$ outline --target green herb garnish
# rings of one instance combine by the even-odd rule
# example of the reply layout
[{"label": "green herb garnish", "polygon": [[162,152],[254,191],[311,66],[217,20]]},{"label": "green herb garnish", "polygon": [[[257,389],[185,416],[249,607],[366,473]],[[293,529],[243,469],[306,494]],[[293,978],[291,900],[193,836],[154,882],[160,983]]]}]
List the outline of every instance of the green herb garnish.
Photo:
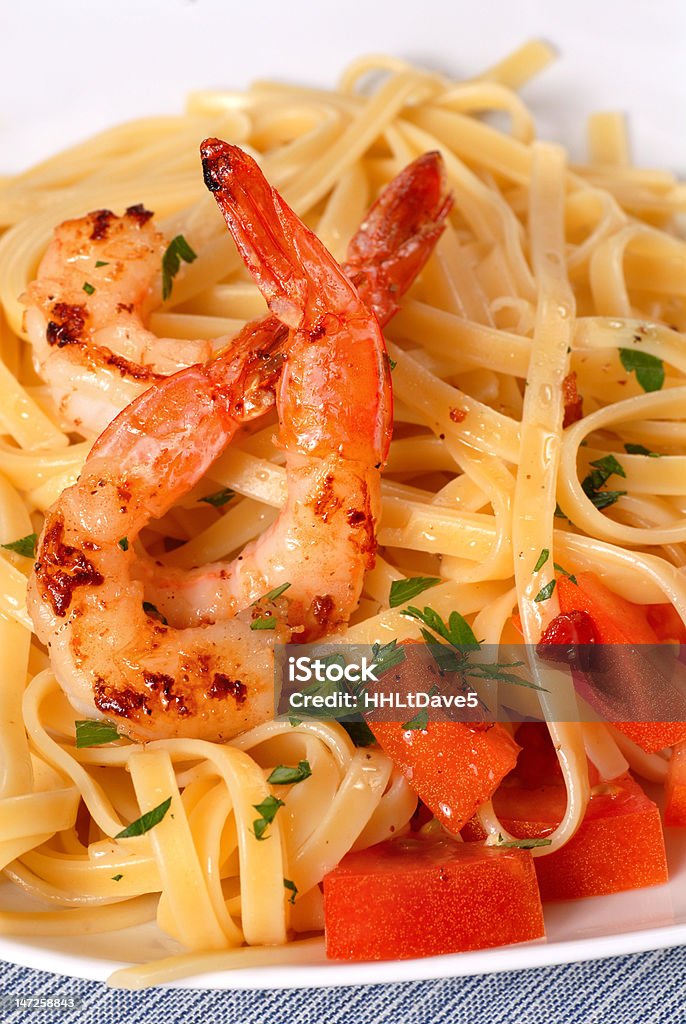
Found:
[{"label": "green herb garnish", "polygon": [[384,645],[377,643],[373,644],[371,649],[373,659],[371,667],[376,672],[377,676],[386,672],[404,662],[406,657],[404,649],[398,645],[398,641],[395,639]]},{"label": "green herb garnish", "polygon": [[290,588],[291,582],[287,582],[275,588],[253,602],[253,606],[263,602],[275,602],[286,590]]},{"label": "green herb garnish", "polygon": [[253,820],[253,829],[256,839],[261,840],[265,839],[264,833],[269,825],[272,823],[279,808],[286,805],[283,801],[271,795],[263,800],[259,805],[252,805],[262,817]]},{"label": "green herb garnish", "polygon": [[578,585],[578,582],[576,576],[569,572],[563,567],[559,563],[554,562],[553,564],[555,569],[561,574],[569,579],[573,584]]},{"label": "green herb garnish", "polygon": [[183,235],[177,235],[170,243],[163,256],[162,263],[162,292],[163,300],[167,300],[171,294],[173,285],[173,280],[179,271],[181,260],[187,263],[194,262],[197,256],[186,240]]},{"label": "green herb garnish", "polygon": [[663,361],[656,357],[645,352],[634,349],[620,348],[619,353],[622,365],[627,372],[635,372],[637,381],[644,392],[653,392],[661,389],[664,383],[665,374]]},{"label": "green herb garnish", "polygon": [[414,577],[391,582],[389,601],[389,607],[394,608],[400,606],[424,591],[441,583],[441,579],[433,577]]},{"label": "green herb garnish", "polygon": [[103,745],[118,740],[120,736],[115,725],[110,722],[102,720],[76,720],[75,725],[75,748],[80,748]]},{"label": "green herb garnish", "polygon": [[539,603],[550,599],[554,591],[556,584],[556,580],[552,579],[543,587],[539,591],[534,598],[535,602]]},{"label": "green herb garnish", "polygon": [[294,904],[295,900],[298,890],[293,881],[289,880],[291,879],[284,878],[283,881],[284,888],[291,892],[288,902]]},{"label": "green herb garnish", "polygon": [[171,796],[161,803],[134,821],[119,833],[115,835],[114,839],[127,838],[144,834],[160,823],[169,810],[171,803]]},{"label": "green herb garnish", "polygon": [[297,766],[278,765],[267,778],[267,782],[274,785],[289,785],[298,783],[303,781],[313,774],[308,760],[300,760]]},{"label": "green herb garnish", "polygon": [[36,554],[37,534],[32,533],[15,541],[0,545],[0,547],[21,555],[25,557],[34,558]]},{"label": "green herb garnish", "polygon": [[120,873],[112,877],[111,881],[112,880],[116,882],[119,882],[124,876]]},{"label": "green herb garnish", "polygon": [[629,454],[641,455],[653,458],[663,457],[662,453],[658,453],[651,450],[640,444],[634,443],[625,443],[624,445],[625,451]]},{"label": "green herb garnish", "polygon": [[272,630],[276,628],[277,622],[276,617],[272,615],[255,618],[250,623],[250,629],[254,631],[259,630]]},{"label": "green herb garnish", "polygon": [[206,503],[216,508],[222,507],[230,501],[234,497],[236,492],[227,487],[199,499],[200,502]]},{"label": "green herb garnish", "polygon": [[428,725],[428,713],[424,708],[418,712],[416,716],[408,721],[401,724],[401,729],[409,731],[425,731]]},{"label": "green herb garnish", "polygon": [[160,612],[154,604],[144,601],[143,604],[143,609],[146,615],[151,618],[156,619],[164,625],[168,625],[168,621],[164,615]]},{"label": "green herb garnish", "polygon": [[364,748],[376,742],[375,736],[365,721],[359,722],[342,722],[340,723],[348,734],[356,747]]},{"label": "green herb garnish", "polygon": [[495,845],[501,848],[508,848],[531,849],[539,847],[543,847],[551,845],[552,841],[550,838],[536,837],[522,838],[520,839],[506,840],[499,832],[498,837],[498,841]]},{"label": "green herb garnish", "polygon": [[549,549],[542,549],[536,564],[534,568],[533,572],[536,573],[544,566],[548,559],[550,554]]},{"label": "green herb garnish", "polygon": [[90,296],[94,294],[96,290],[94,286],[88,282],[84,282],[83,286],[83,290],[86,294]]},{"label": "green herb garnish", "polygon": [[105,266],[109,265],[109,261],[105,261],[99,260],[95,263],[95,269]]},{"label": "green herb garnish", "polygon": [[128,551],[129,547],[128,537],[123,537],[118,541],[118,545],[122,551]]},{"label": "green herb garnish", "polygon": [[596,508],[600,510],[613,504],[621,497],[625,495],[627,491],[606,491],[600,490],[612,475],[626,477],[625,470],[613,454],[608,455],[598,459],[590,464],[593,469],[584,479],[581,484],[583,491]]}]

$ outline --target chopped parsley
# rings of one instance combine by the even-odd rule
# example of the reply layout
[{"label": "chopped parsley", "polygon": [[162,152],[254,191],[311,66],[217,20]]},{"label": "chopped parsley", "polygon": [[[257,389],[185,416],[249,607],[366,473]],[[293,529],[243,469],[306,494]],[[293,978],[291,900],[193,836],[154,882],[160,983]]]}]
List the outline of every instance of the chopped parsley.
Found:
[{"label": "chopped parsley", "polygon": [[459,672],[465,677],[496,680],[538,690],[544,689],[505,670],[521,666],[524,662],[505,663],[486,663],[474,662],[470,660],[472,653],[479,649],[480,644],[471,628],[462,615],[455,611],[451,613],[447,623],[430,606],[421,610],[415,607],[409,607],[400,614],[425,624],[420,630],[426,643],[430,645],[430,653],[442,672]]},{"label": "chopped parsley", "polygon": [[0,545],[0,547],[21,555],[25,557],[34,558],[36,554],[37,534],[32,533],[15,541]]},{"label": "chopped parsley", "polygon": [[308,760],[300,760],[297,766],[292,766],[280,765],[273,769],[271,773],[267,778],[267,782],[273,785],[289,785],[298,783],[303,781],[313,774]]},{"label": "chopped parsley", "polygon": [[364,748],[376,742],[375,736],[365,721],[357,722],[352,722],[342,722],[340,723],[348,734],[356,747]]},{"label": "chopped parsley", "polygon": [[294,904],[295,900],[298,890],[295,884],[292,880],[283,877],[283,882],[284,888],[290,891],[291,895],[288,900],[289,903]]},{"label": "chopped parsley", "polygon": [[83,290],[86,294],[90,296],[94,294],[96,290],[94,286],[88,282],[84,282],[83,286]]},{"label": "chopped parsley", "polygon": [[272,630],[276,628],[277,622],[275,615],[269,615],[262,617],[257,617],[250,622],[250,629],[254,631],[261,630]]},{"label": "chopped parsley", "polygon": [[122,551],[128,551],[129,547],[128,537],[123,537],[118,541],[118,545]]},{"label": "chopped parsley", "polygon": [[264,834],[270,823],[272,823],[280,807],[285,806],[284,802],[274,796],[270,795],[257,805],[252,805],[256,811],[260,814],[260,818],[253,820],[253,831],[256,839],[263,840],[266,838]]},{"label": "chopped parsley", "polygon": [[181,262],[191,263],[195,261],[197,255],[182,235],[177,235],[170,243],[163,256],[162,263],[162,298],[166,301],[172,293],[173,281],[179,270]]},{"label": "chopped parsley", "polygon": [[615,503],[618,499],[627,493],[623,490],[600,490],[611,476],[615,475],[625,478],[626,474],[624,468],[614,455],[609,454],[590,463],[592,470],[584,479],[581,484],[583,491],[596,508],[601,510]]},{"label": "chopped parsley", "polygon": [[378,676],[397,666],[405,661],[405,652],[402,647],[398,646],[397,638],[384,645],[377,643],[373,644],[371,649],[373,661],[371,666]]},{"label": "chopped parsley", "polygon": [[441,579],[433,577],[412,577],[412,578],[397,580],[392,582],[390,590],[389,603],[389,607],[394,608],[400,606],[424,591],[441,583]]},{"label": "chopped parsley", "polygon": [[120,873],[112,877],[111,880],[115,882],[119,882],[124,876]]},{"label": "chopped parsley", "polygon": [[393,360],[392,358],[388,357],[388,359],[391,371],[395,369],[397,365],[397,361]]},{"label": "chopped parsley", "polygon": [[109,261],[105,261],[99,260],[95,263],[95,269],[105,266],[109,265]]},{"label": "chopped parsley", "polygon": [[578,585],[576,577],[559,564],[555,562],[553,564],[555,569],[561,574],[569,579],[573,584]]},{"label": "chopped parsley", "polygon": [[416,716],[408,721],[401,724],[401,729],[408,731],[423,731],[427,729],[428,723],[428,713],[424,708],[418,712]]},{"label": "chopped parsley", "polygon": [[115,835],[114,839],[127,838],[144,834],[161,822],[169,810],[171,803],[171,796],[161,803],[134,821],[120,832]]},{"label": "chopped parsley", "polygon": [[663,457],[661,453],[654,452],[640,444],[634,443],[625,443],[624,445],[625,451],[629,454],[641,455],[653,458]]},{"label": "chopped parsley", "polygon": [[75,748],[81,748],[101,745],[118,740],[120,736],[115,725],[110,722],[102,720],[76,720],[75,725]]},{"label": "chopped parsley", "polygon": [[508,848],[531,849],[539,847],[543,847],[551,845],[552,841],[550,838],[536,837],[530,837],[510,840],[506,840],[501,833],[498,833],[498,842],[492,845],[502,848]]},{"label": "chopped parsley", "polygon": [[544,566],[548,559],[550,554],[549,549],[542,549],[536,564],[534,568],[533,572],[536,573]]},{"label": "chopped parsley", "polygon": [[235,491],[227,487],[199,499],[200,502],[206,503],[216,508],[222,507],[230,501],[235,495]]},{"label": "chopped parsley", "polygon": [[630,348],[619,348],[619,354],[622,365],[627,372],[634,372],[638,383],[644,392],[653,392],[661,389],[664,383],[665,374],[663,361],[656,357],[645,352]]},{"label": "chopped parsley", "polygon": [[539,591],[534,598],[534,601],[538,603],[549,600],[551,598],[556,586],[556,580],[552,579],[543,587]]},{"label": "chopped parsley", "polygon": [[168,625],[168,621],[164,615],[160,612],[154,604],[144,601],[143,604],[143,612],[149,617],[157,620],[164,625]]},{"label": "chopped parsley", "polygon": [[253,606],[263,602],[275,602],[286,590],[290,588],[291,582],[287,582],[275,588],[253,602]]}]

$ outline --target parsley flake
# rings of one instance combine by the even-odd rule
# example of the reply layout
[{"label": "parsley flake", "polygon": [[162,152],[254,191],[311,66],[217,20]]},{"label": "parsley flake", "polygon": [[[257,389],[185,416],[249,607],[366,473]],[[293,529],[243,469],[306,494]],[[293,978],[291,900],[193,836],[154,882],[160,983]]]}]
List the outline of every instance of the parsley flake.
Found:
[{"label": "parsley flake", "polygon": [[128,551],[129,547],[128,537],[123,537],[118,541],[118,545],[122,551]]},{"label": "parsley flake", "polygon": [[253,821],[253,829],[256,839],[262,841],[266,838],[264,834],[267,828],[273,821],[280,807],[285,806],[284,802],[274,796],[270,795],[257,805],[252,805],[261,817]]},{"label": "parsley flake", "polygon": [[641,455],[653,458],[658,458],[663,457],[662,453],[658,453],[651,450],[640,444],[634,443],[625,443],[624,445],[625,451],[629,454]]},{"label": "parsley flake", "polygon": [[169,810],[171,803],[171,796],[149,811],[145,813],[121,831],[115,835],[114,839],[127,838],[144,834],[160,823]]},{"label": "parsley flake", "polygon": [[371,649],[373,661],[370,667],[374,670],[377,676],[382,674],[397,666],[405,661],[405,652],[402,647],[398,646],[397,638],[384,645],[377,643],[373,644]]},{"label": "parsley flake", "polygon": [[613,504],[621,497],[625,495],[627,491],[606,491],[600,490],[612,475],[626,477],[625,470],[613,454],[609,454],[590,463],[592,470],[584,479],[581,484],[583,491],[596,508],[601,510]]},{"label": "parsley flake", "polygon": [[274,768],[267,779],[268,783],[274,785],[289,785],[298,783],[303,781],[313,774],[308,760],[301,760],[296,767],[291,766],[281,765]]},{"label": "parsley flake", "polygon": [[250,623],[250,629],[254,631],[259,630],[272,630],[276,628],[277,621],[275,616],[271,615],[268,616],[255,618]]},{"label": "parsley flake", "polygon": [[142,606],[145,614],[149,617],[157,620],[164,625],[168,625],[168,621],[164,615],[160,612],[154,604],[144,601]]},{"label": "parsley flake", "polygon": [[376,742],[375,736],[365,721],[359,722],[342,722],[340,723],[348,734],[353,743],[356,747],[363,748],[368,746]]},{"label": "parsley flake", "polygon": [[118,882],[124,877],[122,873],[120,873],[112,877],[111,881]]},{"label": "parsley flake", "polygon": [[496,846],[502,848],[508,848],[531,849],[539,847],[543,847],[551,845],[552,841],[550,838],[538,837],[528,837],[519,839],[507,840],[499,832]]},{"label": "parsley flake", "polygon": [[0,547],[21,555],[25,557],[34,558],[36,554],[37,534],[33,533],[21,538],[15,541],[0,545]]},{"label": "parsley flake", "polygon": [[76,720],[75,725],[75,748],[82,748],[106,744],[118,740],[120,736],[115,725],[109,721],[101,720]]},{"label": "parsley flake", "polygon": [[555,569],[561,574],[569,579],[573,584],[578,585],[576,577],[559,564],[555,562],[553,564]]},{"label": "parsley flake", "polygon": [[549,549],[542,549],[533,571],[535,574],[544,566],[548,559],[550,554]]},{"label": "parsley flake", "polygon": [[235,496],[235,492],[230,488],[224,488],[218,491],[200,498],[199,501],[210,505],[213,507],[218,508],[222,507],[230,501]]},{"label": "parsley flake", "polygon": [[389,604],[390,608],[395,608],[405,603],[409,600],[417,596],[424,591],[441,583],[441,579],[433,577],[413,577],[409,578],[393,581],[390,589]]},{"label": "parsley flake", "polygon": [[275,588],[253,602],[253,606],[254,606],[262,602],[267,602],[274,603],[286,590],[290,588],[291,582],[287,582]]},{"label": "parsley flake", "polygon": [[619,348],[619,354],[622,365],[627,372],[634,372],[638,383],[644,392],[653,392],[661,389],[664,383],[665,376],[664,365],[662,360],[648,353],[628,348]]},{"label": "parsley flake", "polygon": [[95,269],[105,266],[109,265],[109,261],[105,261],[99,260],[95,263]]},{"label": "parsley flake", "polygon": [[552,579],[543,587],[539,591],[534,598],[535,602],[539,603],[550,599],[554,591],[556,584],[556,580]]},{"label": "parsley flake", "polygon": [[401,724],[401,729],[405,731],[426,731],[428,724],[428,713],[425,708],[418,712],[416,716],[408,721]]},{"label": "parsley flake", "polygon": [[177,235],[170,243],[163,256],[162,263],[162,297],[165,302],[172,293],[173,280],[179,271],[181,260],[187,263],[195,262],[197,255],[182,235]]},{"label": "parsley flake", "polygon": [[84,282],[83,286],[83,290],[86,294],[90,296],[94,294],[96,290],[94,286],[88,282]]},{"label": "parsley flake", "polygon": [[284,888],[290,891],[291,895],[288,900],[289,904],[294,904],[297,893],[298,895],[298,890],[295,884],[292,880],[283,877],[283,882]]}]

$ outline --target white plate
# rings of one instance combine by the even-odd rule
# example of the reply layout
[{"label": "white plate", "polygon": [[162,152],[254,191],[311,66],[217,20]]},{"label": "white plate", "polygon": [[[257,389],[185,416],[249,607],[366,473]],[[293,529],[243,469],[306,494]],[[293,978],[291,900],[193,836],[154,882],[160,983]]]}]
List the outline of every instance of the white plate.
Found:
[{"label": "white plate", "polygon": [[[18,170],[102,128],[128,118],[182,109],[184,94],[193,89],[218,86],[241,88],[259,76],[331,86],[344,63],[365,52],[389,52],[456,75],[475,74],[529,37],[550,39],[561,51],[561,61],[526,88],[525,97],[533,109],[541,135],[567,143],[574,159],[582,159],[585,118],[593,109],[629,110],[635,156],[640,164],[676,169],[686,167],[683,125],[686,121],[686,92],[682,89],[686,7],[680,0],[654,0],[648,12],[644,4],[579,0],[563,4],[540,0],[515,5],[509,0],[476,4],[455,0],[424,0],[418,17],[416,0],[347,0],[346,5],[312,5],[311,0],[290,0],[285,4],[232,4],[222,0],[123,0],[116,5],[95,5],[85,0],[33,0],[32,5],[12,4],[3,13],[3,57],[0,67],[0,173]],[[422,960],[345,965],[337,964],[249,970],[198,977],[181,984],[193,987],[292,987],[351,984],[466,975],[566,962],[663,947],[686,942],[686,833],[668,835],[671,881],[664,886],[546,908],[547,941]],[[180,948],[151,925],[120,932],[63,939],[0,937],[0,958],[68,975],[101,980],[134,957],[142,961],[180,952]],[[15,890],[0,884],[0,906],[19,906]]]},{"label": "white plate", "polygon": [[[546,940],[479,951],[421,959],[348,964],[336,963],[246,969],[201,975],[179,982],[171,987],[208,988],[296,988],[364,984],[473,975],[592,959],[661,948],[686,943],[686,830],[669,829],[667,835],[670,881],[666,885],[571,902],[545,905]],[[181,947],[151,924],[111,933],[63,938],[0,938],[0,959],[60,974],[103,981],[115,970],[131,963],[132,954],[138,963],[180,953]],[[0,905],[27,910],[27,904],[7,882],[0,886]]]}]

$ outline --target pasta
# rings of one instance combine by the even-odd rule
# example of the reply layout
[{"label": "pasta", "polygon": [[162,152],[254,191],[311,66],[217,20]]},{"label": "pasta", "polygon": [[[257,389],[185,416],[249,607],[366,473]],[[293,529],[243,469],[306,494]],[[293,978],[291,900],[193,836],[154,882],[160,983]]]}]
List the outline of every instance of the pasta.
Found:
[{"label": "pasta", "polygon": [[[182,341],[233,334],[266,307],[244,270],[198,172],[197,145],[208,134],[226,138],[255,155],[267,176],[338,260],[378,190],[420,153],[438,149],[445,162],[455,206],[434,255],[386,331],[395,400],[395,431],[384,481],[378,558],[343,640],[365,644],[418,638],[418,624],[388,604],[390,584],[407,576],[441,577],[430,598],[439,616],[457,610],[489,644],[513,639],[512,614],[518,609],[525,641],[533,645],[560,611],[557,591],[539,601],[540,589],[556,585],[554,559],[535,569],[543,550],[574,572],[593,571],[616,594],[638,605],[670,604],[686,622],[686,431],[686,246],[677,233],[677,215],[686,209],[686,189],[668,173],[631,167],[623,119],[598,114],[589,121],[589,164],[571,167],[561,147],[536,140],[533,118],[515,91],[553,57],[544,45],[532,42],[472,81],[454,82],[391,58],[367,57],[346,68],[335,93],[258,81],[246,93],[202,92],[191,96],[183,116],[139,120],[110,130],[0,184],[0,354],[0,540],[6,545],[40,530],[45,511],[78,476],[93,439],[74,432],[33,368],[23,326],[24,296],[56,224],[94,209],[148,205],[166,235],[186,237],[198,257],[179,272],[171,297],[149,318],[152,332]],[[26,611],[25,590],[31,559],[6,549],[0,562],[0,865],[11,882],[50,905],[44,912],[0,912],[0,933],[52,935],[123,929],[153,919],[185,952],[118,972],[112,983],[136,987],[212,970],[275,962],[315,962],[323,957],[321,880],[345,855],[406,831],[418,801],[401,772],[380,748],[357,748],[339,723],[268,721],[227,744],[186,739],[76,747],[73,710],[59,688]],[[233,555],[270,524],[285,500],[285,473],[270,420],[243,434],[211,469],[207,489],[229,488],[237,495],[225,512],[197,505],[195,494],[148,530],[148,549],[171,566],[185,568]],[[608,780],[631,766],[650,779],[664,779],[665,759],[642,751],[614,729],[565,721],[563,697],[553,691],[542,698],[568,793],[567,811],[542,856],[558,850],[575,834],[589,801],[588,754]],[[254,809],[273,792],[266,779],[276,766],[307,760],[312,775],[287,791],[266,843],[254,842]],[[595,505],[581,481],[591,463],[613,454],[622,458],[622,495],[605,508]],[[123,840],[111,837],[170,797],[172,809],[153,829]],[[586,415],[562,429],[566,385],[573,373]],[[508,833],[488,802],[478,815],[490,837]],[[641,367],[663,375],[662,387],[641,385]],[[109,371],[120,404],[129,399],[126,381]]]}]

